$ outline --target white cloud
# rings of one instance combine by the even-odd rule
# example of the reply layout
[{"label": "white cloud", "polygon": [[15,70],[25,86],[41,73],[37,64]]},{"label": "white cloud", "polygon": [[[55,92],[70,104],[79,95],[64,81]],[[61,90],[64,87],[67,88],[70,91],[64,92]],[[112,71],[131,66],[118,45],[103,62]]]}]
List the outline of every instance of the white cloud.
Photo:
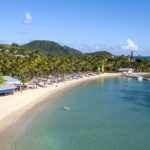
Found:
[{"label": "white cloud", "polygon": [[135,42],[130,39],[127,39],[127,44],[123,46],[124,51],[125,50],[129,50],[138,51],[139,50],[139,46],[138,45],[134,43]]},{"label": "white cloud", "polygon": [[31,13],[27,12],[24,14],[24,23],[26,24],[30,24],[32,20],[32,16]]}]

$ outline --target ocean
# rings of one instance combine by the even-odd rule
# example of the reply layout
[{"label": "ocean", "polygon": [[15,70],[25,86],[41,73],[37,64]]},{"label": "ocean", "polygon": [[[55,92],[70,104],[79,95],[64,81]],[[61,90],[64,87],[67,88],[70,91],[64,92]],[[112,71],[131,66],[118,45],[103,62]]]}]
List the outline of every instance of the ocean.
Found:
[{"label": "ocean", "polygon": [[134,59],[143,58],[144,59],[148,59],[149,61],[150,57],[150,56],[134,56]]},{"label": "ocean", "polygon": [[1,150],[150,150],[150,91],[149,93],[150,85],[150,81],[139,81],[134,79],[123,77],[109,77],[83,83],[66,91],[58,96],[47,102],[36,109],[36,113],[30,113],[22,125],[18,126],[15,132],[8,141],[2,144]]}]

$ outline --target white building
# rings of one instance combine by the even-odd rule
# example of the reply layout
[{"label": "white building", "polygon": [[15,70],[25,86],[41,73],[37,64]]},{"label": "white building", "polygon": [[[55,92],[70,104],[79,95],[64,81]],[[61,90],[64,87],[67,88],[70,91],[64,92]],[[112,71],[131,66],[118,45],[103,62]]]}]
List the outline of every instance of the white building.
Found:
[{"label": "white building", "polygon": [[10,76],[4,76],[3,78],[5,83],[8,84],[13,84],[20,85],[21,83],[22,82],[17,79],[13,78]]},{"label": "white building", "polygon": [[118,71],[121,73],[133,73],[135,70],[136,69],[130,68],[120,68]]}]

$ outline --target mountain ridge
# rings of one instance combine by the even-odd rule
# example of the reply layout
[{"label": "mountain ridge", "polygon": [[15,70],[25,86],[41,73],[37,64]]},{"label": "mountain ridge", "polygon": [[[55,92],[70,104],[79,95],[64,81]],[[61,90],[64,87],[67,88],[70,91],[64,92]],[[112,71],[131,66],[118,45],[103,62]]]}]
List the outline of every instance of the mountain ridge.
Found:
[{"label": "mountain ridge", "polygon": [[30,49],[36,49],[40,51],[42,53],[46,55],[80,55],[83,53],[78,50],[73,48],[71,48],[67,46],[61,46],[60,44],[53,41],[41,40],[35,40],[33,41],[32,41],[24,45],[21,45],[24,47]]},{"label": "mountain ridge", "polygon": [[70,47],[65,45],[63,46],[58,43],[53,41],[43,40],[35,40],[33,41],[32,41],[26,44],[22,45],[24,47],[30,49],[34,49],[38,50],[42,53],[46,55],[79,55],[88,54],[102,56],[112,56],[112,54],[110,52],[106,51],[99,51],[88,53],[84,53],[79,50]]},{"label": "mountain ridge", "polygon": [[63,46],[58,43],[52,41],[40,40],[35,40],[23,45],[15,44],[17,43],[7,44],[0,44],[0,53],[4,53],[10,55],[27,55],[33,52],[38,52],[46,56],[47,55],[61,55],[59,56],[68,55],[93,55],[102,56],[106,56],[110,57],[113,56],[110,52],[106,51],[102,51],[102,50],[94,52],[88,53],[84,53],[76,49],[65,45]]},{"label": "mountain ridge", "polygon": [[107,51],[103,51],[105,50],[101,51],[98,51],[90,53],[86,53],[89,54],[100,56],[110,56],[111,58],[112,55],[113,54]]}]

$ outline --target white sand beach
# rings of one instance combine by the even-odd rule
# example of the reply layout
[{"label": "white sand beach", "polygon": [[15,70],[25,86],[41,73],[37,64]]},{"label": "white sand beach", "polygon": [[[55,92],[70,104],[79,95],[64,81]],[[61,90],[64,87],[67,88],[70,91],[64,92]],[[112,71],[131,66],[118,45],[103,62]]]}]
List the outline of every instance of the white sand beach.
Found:
[{"label": "white sand beach", "polygon": [[96,76],[86,77],[78,79],[71,80],[56,84],[56,83],[45,88],[31,89],[25,90],[21,92],[17,92],[13,95],[11,95],[0,97],[0,131],[1,131],[10,125],[16,122],[25,112],[33,107],[37,104],[45,100],[47,97],[54,96],[56,95],[58,91],[63,90],[68,87],[87,81],[96,79],[104,77],[109,77],[122,75],[119,73],[104,73],[106,74],[101,74]]}]

